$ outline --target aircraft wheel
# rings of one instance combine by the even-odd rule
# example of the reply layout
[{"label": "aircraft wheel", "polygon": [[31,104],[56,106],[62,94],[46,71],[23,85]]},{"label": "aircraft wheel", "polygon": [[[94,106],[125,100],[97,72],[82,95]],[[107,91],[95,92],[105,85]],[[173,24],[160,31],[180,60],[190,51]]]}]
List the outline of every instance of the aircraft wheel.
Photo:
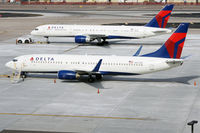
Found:
[{"label": "aircraft wheel", "polygon": [[92,75],[89,75],[88,82],[92,83],[93,81],[94,83],[94,77],[93,79]]},{"label": "aircraft wheel", "polygon": [[96,75],[96,79],[99,80],[103,79],[102,78],[102,75]]},{"label": "aircraft wheel", "polygon": [[97,43],[97,45],[102,46],[105,44],[102,42],[99,43]]},{"label": "aircraft wheel", "polygon": [[21,43],[19,44],[23,43],[22,40],[18,40],[17,43]]},{"label": "aircraft wheel", "polygon": [[88,82],[90,82],[90,83],[94,82],[94,78],[88,78]]},{"label": "aircraft wheel", "polygon": [[27,44],[30,43],[29,40],[25,40],[26,45]]},{"label": "aircraft wheel", "polygon": [[109,44],[109,42],[108,41],[104,41],[103,44]]},{"label": "aircraft wheel", "polygon": [[27,77],[26,73],[24,71],[23,73],[22,71],[21,76],[23,79]]}]

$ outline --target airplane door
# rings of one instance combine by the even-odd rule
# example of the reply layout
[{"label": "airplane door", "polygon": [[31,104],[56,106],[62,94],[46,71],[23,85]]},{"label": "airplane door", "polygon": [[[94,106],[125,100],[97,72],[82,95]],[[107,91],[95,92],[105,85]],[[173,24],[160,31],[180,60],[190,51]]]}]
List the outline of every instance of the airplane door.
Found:
[{"label": "airplane door", "polygon": [[22,63],[21,67],[22,65],[22,69],[26,68],[28,66],[26,58]]}]

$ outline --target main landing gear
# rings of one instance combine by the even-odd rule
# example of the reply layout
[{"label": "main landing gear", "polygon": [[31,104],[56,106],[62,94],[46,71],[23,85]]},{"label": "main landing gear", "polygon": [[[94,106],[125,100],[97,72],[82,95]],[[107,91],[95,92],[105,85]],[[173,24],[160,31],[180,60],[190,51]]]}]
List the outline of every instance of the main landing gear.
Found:
[{"label": "main landing gear", "polygon": [[107,42],[106,39],[103,39],[103,42],[101,43],[105,44],[109,44],[108,40]]},{"label": "main landing gear", "polygon": [[103,79],[102,78],[102,75],[98,74],[100,75],[96,75],[96,79],[99,80]]},{"label": "main landing gear", "polygon": [[[102,45],[100,46],[108,44],[110,43],[107,41],[106,41],[105,37],[104,39],[97,39],[98,42],[97,45]],[[102,40],[103,40],[103,41],[102,42]]]},{"label": "main landing gear", "polygon": [[97,76],[94,78],[92,75],[89,75],[88,78],[88,82],[92,83],[93,82],[94,82],[95,78],[96,78],[96,80],[101,80],[102,79],[102,75],[99,74],[94,76]]},{"label": "main landing gear", "polygon": [[89,75],[88,80],[88,82],[92,83],[93,81],[94,83],[94,77],[93,79],[92,75]]}]

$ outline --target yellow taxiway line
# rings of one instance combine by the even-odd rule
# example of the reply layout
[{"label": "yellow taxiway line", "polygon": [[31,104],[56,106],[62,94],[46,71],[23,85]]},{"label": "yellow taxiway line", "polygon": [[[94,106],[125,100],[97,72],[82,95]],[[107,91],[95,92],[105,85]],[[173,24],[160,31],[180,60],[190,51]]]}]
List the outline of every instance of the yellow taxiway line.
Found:
[{"label": "yellow taxiway line", "polygon": [[111,117],[97,116],[82,116],[68,115],[60,115],[46,114],[26,114],[22,113],[24,114],[20,113],[0,113],[0,115],[9,115],[24,116],[43,116],[48,117],[46,116],[53,117],[66,117],[81,118],[95,118],[99,119],[97,118],[106,119],[117,119],[132,120],[154,120],[156,119],[146,118],[138,118],[124,117]]},{"label": "yellow taxiway line", "polygon": [[0,75],[0,77],[3,77],[10,78],[10,75]]}]

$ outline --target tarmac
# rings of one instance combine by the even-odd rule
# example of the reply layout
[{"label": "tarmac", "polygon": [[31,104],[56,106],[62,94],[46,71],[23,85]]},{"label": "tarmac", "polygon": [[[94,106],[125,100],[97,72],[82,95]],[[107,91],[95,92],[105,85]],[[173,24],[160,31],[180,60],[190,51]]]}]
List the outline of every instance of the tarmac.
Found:
[{"label": "tarmac", "polygon": [[[62,11],[65,13],[43,12],[36,13],[44,15],[39,17],[13,18],[1,18],[0,45],[0,75],[0,131],[29,131],[62,132],[99,133],[119,133],[123,132],[130,133],[134,132],[141,133],[188,133],[192,129],[186,124],[192,120],[200,120],[200,62],[199,44],[200,38],[200,29],[189,29],[182,56],[190,55],[184,62],[182,66],[165,71],[150,74],[134,76],[104,76],[101,82],[88,83],[86,80],[80,81],[64,81],[56,79],[56,75],[40,75],[30,74],[25,80],[14,84],[9,77],[4,76],[12,74],[12,70],[5,67],[5,63],[13,59],[14,57],[26,54],[48,53],[55,54],[88,54],[132,56],[142,44],[143,45],[142,54],[154,51],[160,47],[170,35],[170,34],[142,39],[132,40],[109,40],[110,44],[105,46],[87,45],[83,46],[74,43],[74,38],[50,38],[50,44],[26,44],[16,45],[15,41],[17,37],[29,34],[32,29],[39,25],[50,23],[77,24],[101,24],[129,22],[148,22],[152,16],[144,16],[150,12],[146,11],[141,12],[137,11],[83,11],[68,12]],[[199,22],[199,18],[172,18],[168,22]],[[195,127],[195,131],[200,131],[200,127],[198,123]],[[13,12],[11,11],[0,11],[0,12]],[[152,11],[153,14],[158,11]],[[41,41],[43,39],[35,38]],[[35,15],[36,12],[32,11]]]}]

